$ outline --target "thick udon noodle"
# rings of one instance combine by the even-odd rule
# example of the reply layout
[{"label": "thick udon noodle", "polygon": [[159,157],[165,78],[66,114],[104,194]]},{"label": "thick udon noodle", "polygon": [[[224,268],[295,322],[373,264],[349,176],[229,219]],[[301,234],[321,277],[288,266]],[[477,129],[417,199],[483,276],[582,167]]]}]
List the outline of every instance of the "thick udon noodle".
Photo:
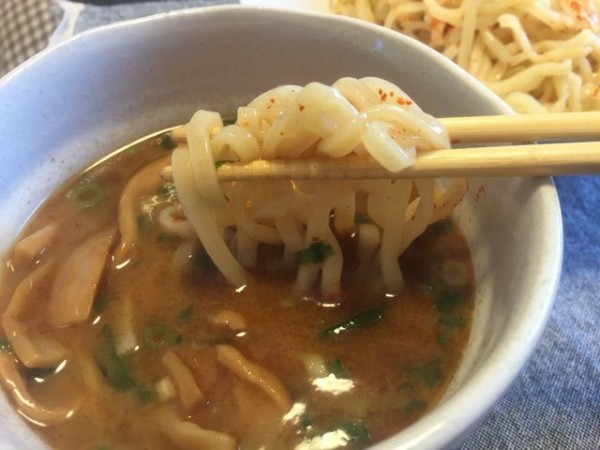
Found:
[{"label": "thick udon noodle", "polygon": [[182,224],[176,212],[161,215],[161,223],[168,232],[190,236],[195,232],[214,263],[231,284],[241,288],[249,282],[248,268],[255,267],[259,244],[282,245],[281,264],[290,266],[296,264],[297,254],[319,244],[325,249],[327,258],[298,265],[295,288],[308,291],[320,281],[321,296],[328,299],[339,298],[343,259],[338,237],[353,231],[357,214],[368,215],[370,222],[358,225],[358,243],[361,267],[367,268],[373,264],[379,269],[370,275],[381,278],[381,287],[392,294],[402,290],[403,280],[398,261],[399,256],[428,225],[446,217],[461,199],[466,189],[465,180],[393,180],[296,182],[298,181],[218,182],[216,174],[219,161],[249,161],[257,159],[289,159],[309,157],[340,158],[353,154],[373,158],[389,171],[396,172],[411,165],[417,152],[450,147],[448,135],[440,122],[424,112],[397,86],[377,78],[341,78],[330,87],[316,82],[305,86],[281,86],[264,93],[239,110],[235,124],[225,126],[219,113],[198,111],[187,126],[188,145],[175,149],[172,156],[172,169],[179,200],[188,223]]},{"label": "thick udon noodle", "polygon": [[336,12],[383,25],[416,38],[436,49],[484,82],[518,112],[527,113],[600,110],[600,21],[598,0],[490,0],[332,0],[332,9]]}]

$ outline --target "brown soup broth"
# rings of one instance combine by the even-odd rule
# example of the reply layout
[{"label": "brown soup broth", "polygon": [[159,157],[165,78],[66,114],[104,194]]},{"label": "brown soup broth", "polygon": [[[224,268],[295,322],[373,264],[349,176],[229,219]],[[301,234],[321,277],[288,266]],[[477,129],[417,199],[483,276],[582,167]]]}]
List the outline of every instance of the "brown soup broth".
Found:
[{"label": "brown soup broth", "polygon": [[[405,291],[396,297],[376,292],[368,274],[358,274],[352,257],[354,241],[351,237],[341,239],[345,260],[343,300],[329,303],[314,296],[293,292],[294,271],[280,269],[269,263],[275,250],[261,248],[259,266],[252,274],[252,282],[240,293],[226,283],[199,248],[187,268],[174,269],[174,253],[183,240],[165,234],[156,220],[159,211],[173,202],[175,195],[171,185],[160,181],[154,194],[143,199],[138,218],[139,241],[131,261],[119,269],[110,263],[99,286],[90,320],[75,326],[53,328],[44,323],[44,306],[51,292],[50,281],[31,290],[25,319],[69,348],[69,356],[59,371],[19,367],[34,398],[50,408],[65,406],[78,396],[85,398],[79,410],[60,426],[31,426],[52,448],[101,450],[175,448],[162,434],[156,414],[167,405],[178,405],[178,397],[161,402],[154,386],[168,374],[160,359],[171,348],[190,369],[206,398],[201,405],[181,415],[205,428],[227,433],[236,438],[242,450],[307,447],[325,435],[341,431],[350,439],[349,448],[364,448],[403,429],[425,414],[439,399],[456,370],[468,338],[474,302],[473,270],[466,241],[451,219],[433,225],[409,247],[400,260],[406,283]],[[128,179],[147,162],[169,154],[162,139],[155,137],[104,160],[58,190],[43,204],[21,235],[26,236],[56,220],[61,230],[33,265],[21,265],[9,258],[0,292],[1,305],[4,311],[18,283],[39,264],[53,259],[57,265],[83,240],[110,226],[116,226],[119,197]],[[216,360],[216,345],[231,344],[248,358],[275,374],[289,392],[297,414],[282,415],[268,396],[255,386],[236,377]],[[118,358],[125,364],[129,382],[123,382],[111,366],[110,346],[125,321],[132,321],[137,344],[134,352]],[[247,325],[239,332],[210,321],[223,309],[240,313]],[[448,285],[441,274],[447,262],[465,267],[469,281],[459,287]],[[311,354],[323,359],[327,371],[317,380],[308,373],[304,362]],[[355,317],[354,327],[336,334],[334,325]],[[74,198],[73,190],[92,182],[92,191]]]}]

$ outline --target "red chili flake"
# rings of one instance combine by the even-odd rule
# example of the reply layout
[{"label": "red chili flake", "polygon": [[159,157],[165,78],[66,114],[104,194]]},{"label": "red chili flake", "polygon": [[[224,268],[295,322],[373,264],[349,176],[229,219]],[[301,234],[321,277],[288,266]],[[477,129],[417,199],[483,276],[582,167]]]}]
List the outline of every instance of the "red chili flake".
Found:
[{"label": "red chili flake", "polygon": [[486,187],[484,185],[480,185],[482,186],[479,186],[475,195],[476,202],[477,201],[479,201],[481,197],[486,191]]},{"label": "red chili flake", "polygon": [[387,98],[387,94],[385,93],[383,93],[380,98],[381,101],[384,102],[385,102]]},{"label": "red chili flake", "polygon": [[301,104],[298,104],[299,111],[301,112],[305,109],[305,105]]},{"label": "red chili flake", "polygon": [[396,101],[399,105],[410,105],[413,103],[412,101],[402,97],[398,97]]},{"label": "red chili flake", "polygon": [[390,91],[389,94],[390,97],[394,97],[395,93],[394,91]]},{"label": "red chili flake", "polygon": [[435,28],[439,26],[442,22],[439,20],[435,18],[433,18],[430,23],[431,28]]}]

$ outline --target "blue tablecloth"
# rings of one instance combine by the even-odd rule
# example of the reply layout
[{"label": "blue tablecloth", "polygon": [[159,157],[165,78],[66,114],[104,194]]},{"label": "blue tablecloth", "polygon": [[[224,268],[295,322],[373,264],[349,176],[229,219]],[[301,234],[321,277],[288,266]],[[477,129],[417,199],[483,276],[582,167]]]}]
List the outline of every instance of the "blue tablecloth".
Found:
[{"label": "blue tablecloth", "polygon": [[460,450],[491,449],[587,449],[600,449],[600,340],[600,177],[561,177],[555,179],[561,204],[564,227],[564,248],[563,271],[555,305],[547,327],[529,363],[502,400],[498,403],[489,417],[468,438]]},{"label": "blue tablecloth", "polygon": [[[564,223],[565,243],[563,273],[555,306],[548,325],[532,358],[520,376],[484,422],[472,432],[459,449],[464,450],[487,449],[600,449],[600,330],[600,178],[588,177],[555,178],[561,202]],[[112,22],[142,16],[161,11],[211,4],[238,3],[225,0],[167,0],[169,1],[138,3],[134,5],[86,6],[77,19],[75,32]]]}]

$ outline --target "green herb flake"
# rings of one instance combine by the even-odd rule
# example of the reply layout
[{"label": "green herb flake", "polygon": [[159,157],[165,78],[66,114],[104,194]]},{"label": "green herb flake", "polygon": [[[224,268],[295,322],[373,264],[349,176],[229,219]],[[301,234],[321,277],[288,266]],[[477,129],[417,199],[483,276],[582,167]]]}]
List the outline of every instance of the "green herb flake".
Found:
[{"label": "green herb flake", "polygon": [[349,438],[348,444],[350,448],[365,448],[371,444],[371,436],[369,431],[365,425],[361,422],[350,422],[345,424],[341,427],[347,434]]},{"label": "green herb flake", "polygon": [[447,313],[451,312],[456,309],[459,305],[463,295],[459,292],[449,291],[445,291],[436,296],[436,303],[438,311],[442,313]]},{"label": "green herb flake", "polygon": [[450,327],[461,327],[465,325],[467,321],[466,320],[463,316],[458,315],[442,314],[440,317],[440,323],[445,326]]},{"label": "green herb flake", "polygon": [[10,352],[11,350],[11,346],[9,342],[6,338],[1,338],[0,341],[0,352]]},{"label": "green herb flake", "polygon": [[84,179],[78,183],[68,192],[67,196],[78,208],[83,209],[91,208],[97,206],[104,199],[104,193],[102,188],[98,184],[87,179]]},{"label": "green herb flake", "polygon": [[325,338],[351,331],[358,328],[362,328],[371,326],[379,322],[383,317],[384,313],[387,308],[386,304],[381,306],[363,311],[351,317],[326,328],[320,331],[318,335],[321,338]]},{"label": "green herb flake", "polygon": [[117,389],[123,391],[128,391],[135,387],[136,383],[125,360],[118,355],[116,349],[112,330],[109,325],[102,326],[102,332],[105,342],[105,350],[104,354],[105,360],[105,364],[101,367],[104,374],[111,385]]},{"label": "green herb flake", "polygon": [[159,143],[160,147],[166,150],[172,150],[177,147],[177,143],[173,140],[171,134],[168,133],[162,134],[159,139]]},{"label": "green herb flake", "polygon": [[427,403],[419,399],[414,398],[409,401],[403,409],[406,415],[413,415],[420,412],[424,410],[427,405]]},{"label": "green herb flake", "polygon": [[350,379],[349,373],[340,358],[336,357],[328,364],[328,368],[329,372],[333,374],[337,379]]},{"label": "green herb flake", "polygon": [[415,377],[429,388],[433,388],[437,386],[440,382],[442,378],[443,374],[442,365],[440,359],[435,359],[430,362],[422,366],[415,368],[412,372]]},{"label": "green herb flake", "polygon": [[326,259],[330,256],[334,254],[333,248],[328,244],[321,241],[317,241],[312,243],[305,249],[298,251],[296,255],[298,264],[322,263]]},{"label": "green herb flake", "polygon": [[149,348],[156,349],[162,347],[170,346],[176,343],[177,336],[171,328],[165,324],[156,322],[146,326],[143,331],[143,338],[145,343]]},{"label": "green herb flake", "polygon": [[443,327],[437,334],[436,339],[438,344],[442,347],[444,347],[449,344],[451,340],[453,340],[456,334],[456,329],[451,327]]},{"label": "green herb flake", "polygon": [[147,230],[150,224],[149,218],[148,218],[146,214],[141,213],[137,215],[136,220],[137,225],[139,230],[143,231]]},{"label": "green herb flake", "polygon": [[179,319],[185,321],[187,321],[191,319],[193,315],[194,309],[193,305],[191,305],[181,310],[179,314]]},{"label": "green herb flake", "polygon": [[116,350],[114,335],[110,326],[105,325],[101,328],[105,343],[103,356],[105,360],[99,364],[102,372],[113,387],[121,391],[128,392],[126,391],[134,390],[137,396],[139,403],[143,406],[154,400],[154,393],[143,385],[135,378],[128,365],[126,359],[119,356]]},{"label": "green herb flake", "polygon": [[156,400],[156,396],[153,391],[143,386],[138,385],[136,389],[136,393],[138,401],[142,406],[148,405]]},{"label": "green herb flake", "polygon": [[314,421],[313,417],[305,413],[299,416],[298,423],[301,428],[305,430],[313,426],[314,422]]},{"label": "green herb flake", "polygon": [[218,160],[214,163],[215,166],[215,170],[217,170],[225,164],[228,163],[232,163],[236,161],[230,160]]}]

